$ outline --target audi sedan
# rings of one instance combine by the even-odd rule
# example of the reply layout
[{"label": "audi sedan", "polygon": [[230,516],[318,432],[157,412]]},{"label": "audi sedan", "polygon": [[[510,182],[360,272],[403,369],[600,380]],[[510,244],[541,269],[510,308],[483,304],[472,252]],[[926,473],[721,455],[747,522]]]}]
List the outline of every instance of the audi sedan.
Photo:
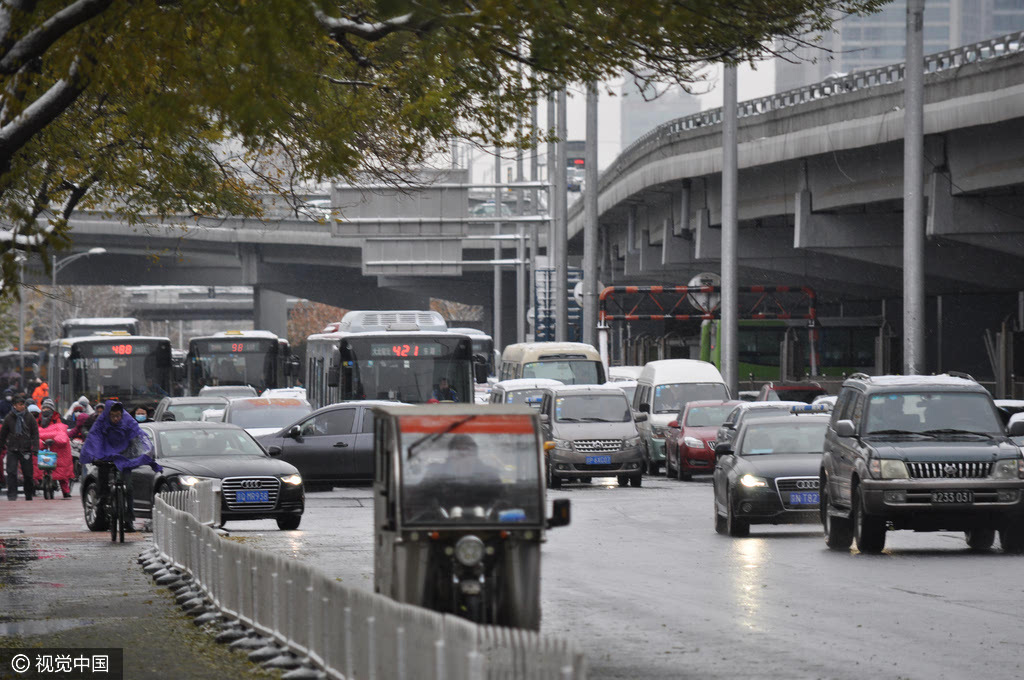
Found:
[{"label": "audi sedan", "polygon": [[[294,466],[271,456],[242,428],[227,423],[161,422],[141,426],[154,443],[156,461],[164,468],[159,473],[146,466],[133,470],[130,479],[135,516],[139,518],[151,518],[156,493],[186,489],[201,481],[214,479],[221,492],[222,522],[242,520],[274,519],[282,531],[299,528],[304,508],[303,480]],[[96,467],[89,466],[82,484],[82,495],[87,524],[94,531],[105,530],[108,522],[98,502]]]},{"label": "audi sedan", "polygon": [[819,519],[819,473],[829,415],[810,412],[778,415],[750,420],[743,424],[732,442],[717,444],[713,482],[716,532],[732,536],[747,536],[752,524],[818,523]]}]

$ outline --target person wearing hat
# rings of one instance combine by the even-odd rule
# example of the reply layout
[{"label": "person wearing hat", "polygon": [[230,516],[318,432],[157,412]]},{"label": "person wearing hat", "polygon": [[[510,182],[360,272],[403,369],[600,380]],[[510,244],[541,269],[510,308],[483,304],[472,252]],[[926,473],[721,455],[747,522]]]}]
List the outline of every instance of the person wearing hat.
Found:
[{"label": "person wearing hat", "polygon": [[12,410],[14,390],[9,387],[3,390],[3,399],[0,403],[0,418],[5,418],[8,413]]},{"label": "person wearing hat", "polygon": [[[59,482],[64,499],[70,498],[70,482],[74,477],[74,463],[67,425],[62,422],[58,416],[55,402],[50,398],[45,398],[42,403],[39,425],[39,439],[40,447],[45,447],[57,454],[57,467],[51,472],[51,478]],[[43,473],[36,464],[34,472],[34,479],[37,483],[43,479]]]},{"label": "person wearing hat", "polygon": [[31,403],[33,400],[27,400],[28,405],[27,410],[36,420],[38,422],[40,416],[41,410],[35,403]]},{"label": "person wearing hat", "polygon": [[39,447],[38,426],[34,417],[28,414],[24,397],[19,395],[13,398],[13,408],[4,419],[0,431],[0,448],[7,447],[6,465],[7,477],[7,496],[10,501],[17,500],[17,481],[19,466],[23,475],[25,499],[32,500],[34,493],[33,459]]}]

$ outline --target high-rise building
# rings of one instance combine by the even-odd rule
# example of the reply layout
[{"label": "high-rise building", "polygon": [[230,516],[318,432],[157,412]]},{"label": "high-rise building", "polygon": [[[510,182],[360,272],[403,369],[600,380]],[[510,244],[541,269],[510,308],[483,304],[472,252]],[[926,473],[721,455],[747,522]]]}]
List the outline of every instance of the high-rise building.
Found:
[{"label": "high-rise building", "polygon": [[620,118],[621,148],[625,148],[642,136],[660,125],[675,119],[696,113],[701,110],[699,99],[677,87],[671,87],[657,98],[647,99],[632,82],[628,81],[622,88],[620,99]]},{"label": "high-rise building", "polygon": [[[790,60],[776,59],[775,71],[776,93],[824,80],[830,75],[875,68],[901,62],[905,59],[906,0],[895,0],[876,13],[866,16],[847,16],[837,22],[833,33],[823,36],[819,49],[799,48]],[[946,50],[1024,29],[1024,0],[926,0],[924,18],[924,53],[929,54]]]}]

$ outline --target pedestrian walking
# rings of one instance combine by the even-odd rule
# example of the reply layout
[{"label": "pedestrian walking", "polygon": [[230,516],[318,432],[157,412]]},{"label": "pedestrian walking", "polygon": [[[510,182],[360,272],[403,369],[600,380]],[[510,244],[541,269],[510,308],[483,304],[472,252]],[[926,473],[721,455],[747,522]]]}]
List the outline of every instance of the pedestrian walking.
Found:
[{"label": "pedestrian walking", "polygon": [[[52,399],[48,398],[43,400],[39,426],[39,434],[40,446],[44,447],[47,440],[51,441],[49,449],[57,454],[57,467],[51,472],[51,478],[59,482],[64,498],[70,498],[70,480],[74,479],[74,465],[68,429],[58,416],[55,403]],[[34,471],[34,481],[39,483],[43,478],[43,474],[36,463]]]},{"label": "pedestrian walking", "polygon": [[13,399],[13,408],[4,419],[0,431],[0,448],[7,447],[6,463],[8,500],[17,500],[17,481],[19,467],[23,476],[24,492],[26,500],[32,500],[34,493],[33,459],[38,450],[38,425],[33,417],[27,411],[24,397],[18,396]]}]

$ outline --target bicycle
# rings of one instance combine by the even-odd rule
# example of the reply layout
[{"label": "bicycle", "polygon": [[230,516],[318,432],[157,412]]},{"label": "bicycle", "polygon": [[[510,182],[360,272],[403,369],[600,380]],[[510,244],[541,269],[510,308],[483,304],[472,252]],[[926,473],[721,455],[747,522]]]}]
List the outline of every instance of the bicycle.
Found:
[{"label": "bicycle", "polygon": [[56,468],[57,462],[57,454],[47,448],[37,452],[37,466],[43,473],[41,484],[44,499],[48,500],[54,498],[57,484],[52,478],[52,471]]},{"label": "bicycle", "polygon": [[114,466],[108,477],[108,495],[105,506],[112,542],[124,543],[125,526],[128,520],[128,506],[127,491],[122,472]]}]

